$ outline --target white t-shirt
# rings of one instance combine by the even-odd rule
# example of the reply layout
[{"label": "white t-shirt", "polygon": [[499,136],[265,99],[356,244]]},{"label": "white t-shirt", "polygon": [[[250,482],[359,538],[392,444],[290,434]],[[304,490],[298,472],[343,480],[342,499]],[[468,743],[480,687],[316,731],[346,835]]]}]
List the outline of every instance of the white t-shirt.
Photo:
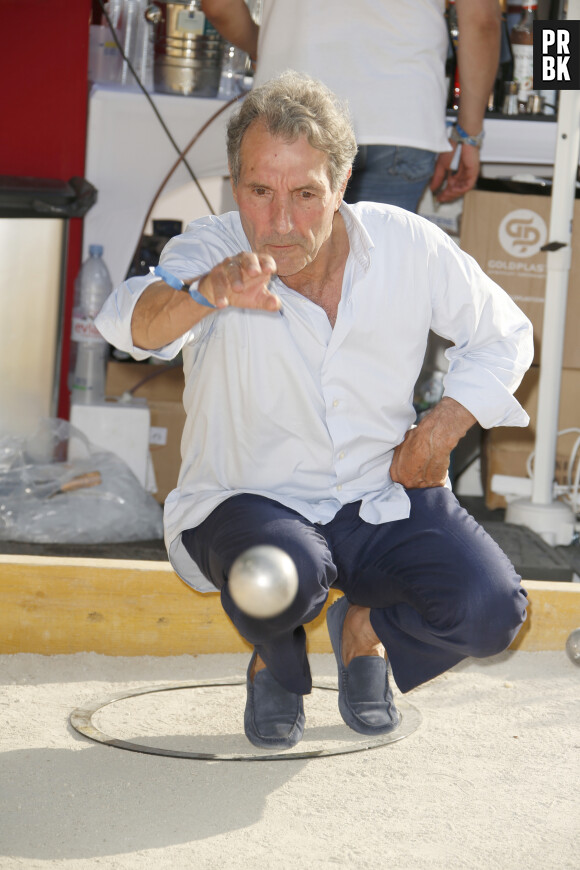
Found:
[{"label": "white t-shirt", "polygon": [[445,124],[446,101],[445,64],[448,47],[448,36],[444,16],[445,0],[297,0],[263,0],[262,21],[260,29],[255,84],[260,84],[288,69],[306,73],[322,81],[343,100],[348,100],[358,144],[382,144],[403,145],[439,152],[450,151]]},{"label": "white t-shirt", "polygon": [[[183,350],[186,421],[182,441],[182,465],[177,486],[165,501],[165,536],[171,562],[182,579],[204,592],[215,588],[199,574],[181,542],[180,532],[199,524],[222,500],[245,491],[275,499],[314,522],[328,523],[344,504],[361,500],[360,517],[374,524],[408,517],[410,506],[405,489],[389,477],[392,452],[414,421],[413,389],[422,364],[430,328],[456,345],[446,352],[450,362],[444,392],[465,406],[484,427],[526,425],[529,419],[512,394],[530,364],[533,352],[531,324],[509,297],[447,235],[425,219],[393,206],[360,203],[340,206],[351,245],[334,329],[322,308],[276,279],[274,287],[284,305],[281,313],[230,308],[212,313],[179,339],[155,353],[133,347],[130,318],[138,297],[155,276],[130,278],[113,293],[97,318],[96,325],[109,342],[139,359],[154,356],[169,360]],[[197,220],[166,246],[161,259],[163,266],[184,281],[199,276],[224,259],[250,247],[237,212]]]}]

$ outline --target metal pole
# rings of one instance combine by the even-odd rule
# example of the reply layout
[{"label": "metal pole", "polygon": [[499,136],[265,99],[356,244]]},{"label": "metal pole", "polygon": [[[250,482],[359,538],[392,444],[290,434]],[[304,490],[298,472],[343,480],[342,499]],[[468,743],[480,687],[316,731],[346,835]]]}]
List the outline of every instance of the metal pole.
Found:
[{"label": "metal pole", "polygon": [[[535,449],[535,457],[531,498],[516,499],[508,504],[505,520],[532,528],[550,544],[569,545],[573,538],[576,523],[574,510],[564,502],[553,498],[564,336],[565,332],[567,294],[571,259],[572,226],[580,145],[580,91],[560,90],[557,137],[552,188],[544,319],[543,323]],[[567,19],[580,19],[580,0],[569,0]]]},{"label": "metal pole", "polygon": [[[565,332],[567,295],[571,257],[572,225],[580,144],[580,91],[560,91],[557,137],[551,200],[549,244],[562,246],[547,253],[547,272],[541,354],[532,502],[538,504],[551,504],[555,464],[564,337]],[[570,0],[570,7],[576,5],[580,14],[580,0]]]}]

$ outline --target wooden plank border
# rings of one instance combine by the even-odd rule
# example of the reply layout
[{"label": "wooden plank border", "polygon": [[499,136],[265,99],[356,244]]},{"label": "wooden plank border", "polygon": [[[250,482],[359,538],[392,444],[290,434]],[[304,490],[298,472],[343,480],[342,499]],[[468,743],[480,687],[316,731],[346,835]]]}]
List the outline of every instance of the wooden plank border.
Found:
[{"label": "wooden plank border", "polygon": [[[181,581],[166,562],[0,555],[0,654],[31,653],[50,655],[91,651],[112,656],[173,655],[242,652],[251,649],[238,634],[221,608],[218,594],[198,594]],[[569,633],[580,626],[580,583],[544,581],[524,581],[530,600],[528,619],[512,646],[524,650],[563,650]],[[331,653],[325,622],[325,609],[307,628],[309,652]],[[332,603],[341,593],[331,591],[328,604]]]}]

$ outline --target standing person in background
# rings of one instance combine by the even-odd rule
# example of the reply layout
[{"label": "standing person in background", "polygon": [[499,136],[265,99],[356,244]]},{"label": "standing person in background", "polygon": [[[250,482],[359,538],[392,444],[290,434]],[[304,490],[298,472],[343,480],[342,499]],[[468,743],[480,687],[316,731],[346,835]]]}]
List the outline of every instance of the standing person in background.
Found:
[{"label": "standing person in background", "polygon": [[[340,98],[349,101],[359,152],[345,197],[346,202],[367,201],[390,203],[416,212],[427,183],[440,202],[450,202],[473,188],[479,175],[484,113],[497,71],[499,57],[501,12],[499,0],[455,0],[460,34],[458,56],[461,99],[457,121],[448,140],[446,125],[446,102],[445,63],[448,47],[444,0],[404,0],[379,3],[359,0],[354,4],[341,0],[263,0],[261,27],[254,24],[244,0],[203,0],[203,11],[226,39],[249,53],[257,62],[255,86],[291,68],[324,81]],[[456,172],[450,169],[457,147],[461,149]]]}]

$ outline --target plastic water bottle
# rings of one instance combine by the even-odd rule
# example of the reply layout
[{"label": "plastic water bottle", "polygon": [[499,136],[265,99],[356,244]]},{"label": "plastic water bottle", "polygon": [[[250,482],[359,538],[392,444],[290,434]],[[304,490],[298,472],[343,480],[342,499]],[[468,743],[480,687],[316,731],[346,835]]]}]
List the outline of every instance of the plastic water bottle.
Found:
[{"label": "plastic water bottle", "polygon": [[71,402],[77,404],[94,404],[104,401],[106,372],[109,346],[94,324],[94,320],[112,289],[112,283],[109,272],[102,258],[103,246],[94,244],[89,247],[89,257],[83,264],[76,279],[72,318],[70,383],[71,393]]}]

